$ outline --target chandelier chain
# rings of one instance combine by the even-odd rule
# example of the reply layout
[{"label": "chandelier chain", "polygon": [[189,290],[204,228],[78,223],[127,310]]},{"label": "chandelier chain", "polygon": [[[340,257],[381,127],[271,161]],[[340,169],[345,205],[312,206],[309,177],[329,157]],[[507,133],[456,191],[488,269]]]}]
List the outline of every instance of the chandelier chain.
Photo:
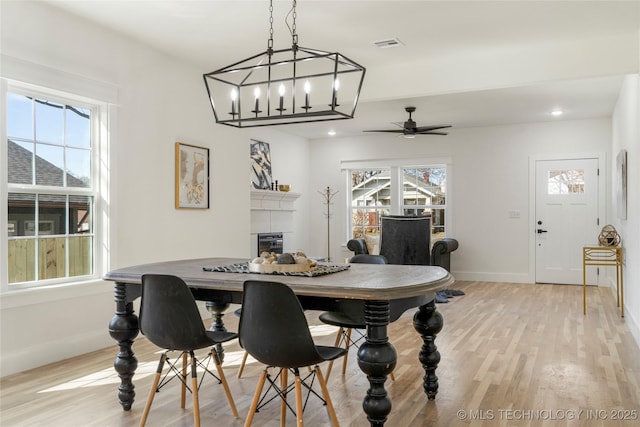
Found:
[{"label": "chandelier chain", "polygon": [[269,22],[270,27],[269,29],[268,50],[270,53],[273,49],[273,2],[274,1],[270,0],[269,11],[270,15]]}]

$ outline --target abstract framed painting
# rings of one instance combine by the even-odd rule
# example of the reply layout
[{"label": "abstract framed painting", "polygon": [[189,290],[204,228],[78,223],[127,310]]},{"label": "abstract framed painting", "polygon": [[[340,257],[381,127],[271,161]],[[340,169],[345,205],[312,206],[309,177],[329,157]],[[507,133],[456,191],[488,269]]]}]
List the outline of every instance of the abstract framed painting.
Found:
[{"label": "abstract framed painting", "polygon": [[253,189],[260,189],[267,190],[272,189],[272,176],[271,161],[270,148],[268,143],[251,139],[252,142],[250,148],[250,173],[251,185]]},{"label": "abstract framed painting", "polygon": [[209,190],[209,149],[192,145],[176,142],[175,147],[175,208],[200,209],[208,209],[210,201]]}]

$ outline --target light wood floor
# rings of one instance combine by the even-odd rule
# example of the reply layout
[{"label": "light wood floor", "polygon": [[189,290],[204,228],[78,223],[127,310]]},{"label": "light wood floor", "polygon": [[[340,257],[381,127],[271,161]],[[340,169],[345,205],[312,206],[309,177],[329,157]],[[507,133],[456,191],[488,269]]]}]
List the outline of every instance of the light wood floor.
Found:
[{"label": "light wood floor", "polygon": [[[452,298],[448,304],[437,304],[446,323],[436,342],[443,358],[437,371],[440,387],[436,401],[428,401],[422,390],[422,369],[416,359],[422,341],[412,327],[412,313],[408,313],[389,327],[389,334],[398,351],[396,382],[387,381],[387,389],[394,403],[387,426],[495,426],[634,426],[640,424],[640,353],[615,305],[615,298],[608,288],[588,288],[588,315],[582,315],[582,288],[578,286],[516,284],[479,282],[457,282],[453,288],[463,290],[467,295]],[[140,364],[134,379],[137,395],[132,411],[123,411],[117,401],[117,382],[112,365],[117,349],[113,347],[1,379],[0,425],[5,426],[134,426],[138,424],[158,358],[157,349],[140,337],[134,346]],[[237,341],[226,346],[225,369],[241,418],[233,419],[221,387],[213,382],[205,383],[200,396],[202,425],[242,426],[260,370],[257,363],[248,364],[242,379],[235,376],[242,353]],[[368,426],[361,408],[362,397],[369,386],[352,353],[345,378],[335,368],[328,385],[342,426]],[[147,426],[192,426],[192,414],[189,403],[186,410],[180,410],[178,390],[168,387],[157,395]],[[255,415],[254,426],[279,426],[279,405],[275,402]],[[312,400],[304,416],[307,426],[329,426],[325,409]],[[318,323],[317,313],[309,312],[309,320],[318,343],[332,344],[335,330]],[[236,316],[227,316],[229,330],[237,328]],[[612,420],[619,416],[636,419],[627,421]],[[288,425],[295,425],[293,416],[289,415]]]}]

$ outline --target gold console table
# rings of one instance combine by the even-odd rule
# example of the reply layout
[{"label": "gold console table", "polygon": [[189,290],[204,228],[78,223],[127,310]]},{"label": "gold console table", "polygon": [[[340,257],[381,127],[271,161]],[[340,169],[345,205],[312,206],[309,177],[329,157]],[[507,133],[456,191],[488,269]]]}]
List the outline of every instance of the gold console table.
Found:
[{"label": "gold console table", "polygon": [[621,317],[624,317],[624,299],[623,276],[623,247],[593,246],[585,246],[583,249],[583,314],[586,314],[586,268],[589,266],[616,266],[616,290],[617,306],[621,308]]}]

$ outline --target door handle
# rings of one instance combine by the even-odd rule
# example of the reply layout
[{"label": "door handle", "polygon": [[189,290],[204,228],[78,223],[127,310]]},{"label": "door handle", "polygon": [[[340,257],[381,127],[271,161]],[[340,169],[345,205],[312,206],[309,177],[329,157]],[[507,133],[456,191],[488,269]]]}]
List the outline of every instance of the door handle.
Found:
[{"label": "door handle", "polygon": [[537,229],[537,233],[539,234],[543,233],[547,233],[547,230],[539,229]]}]

